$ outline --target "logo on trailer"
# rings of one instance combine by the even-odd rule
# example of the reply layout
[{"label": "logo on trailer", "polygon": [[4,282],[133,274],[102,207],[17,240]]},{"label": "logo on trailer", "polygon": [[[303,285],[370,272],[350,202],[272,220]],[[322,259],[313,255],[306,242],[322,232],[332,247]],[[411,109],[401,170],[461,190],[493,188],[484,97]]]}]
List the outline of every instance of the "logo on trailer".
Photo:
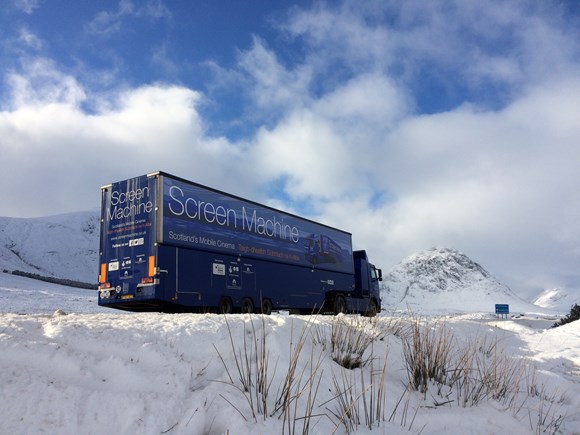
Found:
[{"label": "logo on trailer", "polygon": [[223,264],[217,263],[213,263],[213,274],[216,275],[225,275],[225,265]]},{"label": "logo on trailer", "polygon": [[129,247],[139,246],[144,244],[144,238],[137,238],[139,239],[135,239],[129,240]]}]

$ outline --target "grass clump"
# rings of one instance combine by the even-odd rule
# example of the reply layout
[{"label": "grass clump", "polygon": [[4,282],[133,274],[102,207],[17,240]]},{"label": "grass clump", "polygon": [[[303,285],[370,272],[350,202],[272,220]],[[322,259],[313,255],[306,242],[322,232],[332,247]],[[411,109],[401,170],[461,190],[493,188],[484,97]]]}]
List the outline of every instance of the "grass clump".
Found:
[{"label": "grass clump", "polygon": [[[300,364],[303,348],[312,324],[310,319],[295,339],[293,327],[290,343],[289,364],[282,382],[274,395],[271,389],[278,364],[274,363],[274,369],[270,369],[271,356],[267,346],[265,316],[260,316],[261,328],[256,328],[253,315],[249,315],[249,322],[244,322],[244,330],[242,343],[237,347],[228,319],[224,317],[226,322],[237,376],[233,376],[222,354],[214,345],[216,351],[225,369],[228,379],[225,383],[232,386],[244,395],[254,421],[260,416],[265,420],[270,417],[277,417],[283,419],[283,433],[293,434],[300,431],[304,434],[309,432],[312,419],[321,416],[313,414],[316,398],[322,375],[321,365],[322,353],[315,358],[313,347],[312,353],[307,361]],[[228,403],[246,420],[245,414],[223,395],[219,395]]]},{"label": "grass clump", "polygon": [[[497,339],[488,336],[469,338],[464,342],[456,339],[445,324],[418,318],[412,315],[408,319],[398,320],[341,315],[320,322],[312,315],[299,330],[295,330],[293,318],[287,353],[288,366],[280,370],[279,358],[270,351],[265,316],[248,315],[244,320],[243,336],[236,341],[228,319],[224,317],[228,329],[231,360],[226,360],[221,352],[215,347],[227,375],[225,382],[244,395],[250,413],[223,395],[219,395],[243,416],[258,419],[278,418],[282,423],[282,434],[313,433],[322,419],[329,419],[334,424],[334,432],[353,433],[363,428],[372,430],[400,418],[400,424],[411,429],[421,409],[445,406],[472,407],[490,400],[498,402],[522,422],[528,420],[533,433],[558,433],[565,417],[557,413],[563,397],[551,393],[539,382],[537,373],[528,360],[514,356],[503,349]],[[400,340],[403,364],[407,378],[402,394],[392,409],[386,410],[389,391],[394,391],[386,384],[388,346],[377,346],[388,334]],[[309,350],[308,339],[313,343]]]},{"label": "grass clump", "polygon": [[336,316],[331,324],[330,345],[332,359],[341,366],[348,369],[353,369],[361,367],[367,364],[371,358],[367,352],[372,343],[383,337],[386,333],[379,328],[376,318],[370,318],[355,316]]},{"label": "grass clump", "polygon": [[453,338],[451,334],[444,325],[432,325],[412,316],[410,327],[402,335],[402,341],[403,355],[407,370],[409,383],[412,388],[426,394],[430,381],[440,384],[445,383],[451,366],[451,362]]}]

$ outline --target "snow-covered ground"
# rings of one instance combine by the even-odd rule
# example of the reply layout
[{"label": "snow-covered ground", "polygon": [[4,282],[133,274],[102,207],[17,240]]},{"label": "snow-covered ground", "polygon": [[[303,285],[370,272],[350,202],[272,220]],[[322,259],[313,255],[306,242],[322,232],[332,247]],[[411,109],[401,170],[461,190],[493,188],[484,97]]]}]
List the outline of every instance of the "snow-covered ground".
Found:
[{"label": "snow-covered ground", "polygon": [[[94,291],[70,288],[0,273],[0,434],[33,434],[37,433],[86,434],[265,434],[302,432],[304,425],[309,423],[309,433],[323,434],[340,433],[490,434],[580,433],[580,321],[553,329],[549,328],[557,318],[529,313],[501,320],[488,312],[425,316],[426,330],[448,334],[456,351],[475,345],[479,364],[495,368],[516,367],[519,391],[508,400],[485,397],[476,404],[462,405],[474,389],[431,385],[425,393],[405,389],[408,382],[401,338],[411,323],[406,314],[385,312],[373,320],[347,316],[295,316],[277,312],[271,316],[194,314],[133,314],[98,308]],[[341,322],[352,322],[377,338],[364,354],[365,366],[349,370],[333,361],[329,332]],[[254,383],[244,392],[236,362],[242,366],[250,360],[252,376],[257,376],[256,364],[267,361],[264,376],[267,393],[259,392]],[[284,413],[279,407],[294,355],[299,355],[289,397],[295,396]],[[263,358],[257,358],[263,345],[266,351]]]},{"label": "snow-covered ground", "polygon": [[80,313],[110,312],[104,308],[98,306],[98,296],[96,290],[79,289],[41,281],[5,273],[0,273],[0,313],[35,314],[44,314],[51,313],[62,307],[71,312]]}]

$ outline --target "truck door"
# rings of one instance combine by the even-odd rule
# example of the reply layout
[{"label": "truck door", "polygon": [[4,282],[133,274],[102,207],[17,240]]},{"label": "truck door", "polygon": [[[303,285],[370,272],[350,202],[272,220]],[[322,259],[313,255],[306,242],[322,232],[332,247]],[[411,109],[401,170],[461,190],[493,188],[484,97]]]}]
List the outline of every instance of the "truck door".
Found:
[{"label": "truck door", "polygon": [[159,254],[158,257],[159,283],[157,293],[157,298],[172,301],[177,299],[178,285],[178,263],[177,259],[178,253],[178,249],[174,247],[164,245],[160,245],[158,250]]},{"label": "truck door", "polygon": [[357,290],[360,291],[363,297],[368,297],[370,293],[370,287],[369,276],[368,263],[362,259],[358,258],[355,258],[355,285]]}]

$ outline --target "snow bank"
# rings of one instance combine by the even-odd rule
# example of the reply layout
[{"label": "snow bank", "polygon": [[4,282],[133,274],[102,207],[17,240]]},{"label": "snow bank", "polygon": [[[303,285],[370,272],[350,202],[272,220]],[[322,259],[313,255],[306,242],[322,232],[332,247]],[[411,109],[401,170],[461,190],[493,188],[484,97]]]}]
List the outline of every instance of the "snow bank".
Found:
[{"label": "snow bank", "polygon": [[[307,333],[297,370],[303,387],[312,375],[318,388],[305,388],[291,413],[296,432],[301,431],[308,393],[316,395],[310,433],[345,433],[344,427],[334,415],[338,412],[337,385],[351,378],[358,388],[362,374],[371,372],[369,366],[354,370],[344,369],[331,359],[327,343],[322,340],[335,318],[279,315],[265,317],[245,315],[131,314],[110,313],[37,314],[0,314],[0,428],[0,433],[132,434],[283,433],[284,417],[275,411],[275,399],[279,394],[301,334]],[[540,401],[536,398],[521,399],[523,409],[516,416],[510,407],[490,399],[477,406],[463,408],[454,403],[437,406],[442,400],[434,390],[425,396],[417,392],[405,393],[406,378],[399,337],[387,332],[383,339],[376,341],[373,348],[375,372],[387,357],[385,419],[369,430],[362,421],[355,433],[535,433]],[[488,335],[496,340],[515,358],[526,356],[537,365],[545,394],[556,394],[555,416],[566,415],[561,427],[562,433],[573,433],[579,427],[580,391],[580,322],[555,329],[544,330],[547,321],[541,319],[513,320],[458,318],[432,319],[434,327],[445,323],[461,341]],[[270,396],[268,414],[251,413],[257,398],[243,392],[236,367],[236,357],[244,359],[244,339],[252,350],[255,340],[263,337],[267,343]],[[390,332],[393,319],[382,317],[375,324]],[[361,402],[358,411],[364,416]]]},{"label": "snow bank", "polygon": [[[434,386],[425,393],[405,390],[408,382],[400,337],[411,321],[405,313],[380,316],[371,320],[355,316],[292,316],[281,313],[263,317],[254,315],[132,314],[98,307],[94,291],[75,289],[1,273],[0,277],[0,433],[119,434],[261,434],[302,432],[304,423],[310,423],[309,434],[347,433],[339,401],[351,394],[359,400],[354,410],[359,419],[349,429],[356,433],[446,434],[537,433],[539,420],[545,420],[542,429],[559,428],[560,433],[578,433],[580,415],[580,321],[551,329],[556,317],[525,314],[502,320],[486,312],[427,316],[422,319],[433,332],[447,327],[453,337],[453,350],[471,343],[488,347],[486,358],[507,357],[525,363],[527,376],[521,389],[535,388],[531,397],[523,391],[512,405],[489,399],[468,407],[459,406],[457,391],[446,391],[444,398]],[[350,371],[333,361],[330,338],[333,323],[340,320],[360,322],[381,335],[364,354],[368,364]],[[262,341],[266,343],[265,352],[267,386],[266,413],[258,407],[260,395],[254,386],[245,392],[236,366],[250,363],[255,368]],[[366,425],[372,382],[385,388],[382,417]],[[289,370],[297,362],[292,392],[297,396],[286,413],[276,410]],[[381,370],[386,359],[384,382]]]}]

